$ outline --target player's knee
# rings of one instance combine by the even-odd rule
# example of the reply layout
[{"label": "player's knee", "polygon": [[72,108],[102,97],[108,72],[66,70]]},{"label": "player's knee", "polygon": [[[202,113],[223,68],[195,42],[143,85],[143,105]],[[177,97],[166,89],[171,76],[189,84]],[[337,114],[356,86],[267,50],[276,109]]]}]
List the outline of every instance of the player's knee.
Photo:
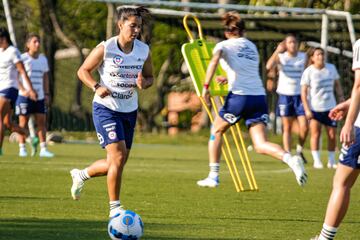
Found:
[{"label": "player's knee", "polygon": [[254,144],[254,148],[256,152],[256,153],[260,154],[264,154],[265,152],[263,145],[264,144]]}]

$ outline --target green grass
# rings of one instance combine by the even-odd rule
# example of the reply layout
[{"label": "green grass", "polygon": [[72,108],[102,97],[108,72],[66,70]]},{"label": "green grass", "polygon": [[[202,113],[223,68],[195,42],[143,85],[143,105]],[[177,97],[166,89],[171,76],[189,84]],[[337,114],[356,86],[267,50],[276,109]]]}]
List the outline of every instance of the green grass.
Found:
[{"label": "green grass", "polygon": [[[309,182],[305,188],[300,188],[297,184],[292,172],[286,171],[286,166],[272,159],[250,152],[260,191],[254,192],[236,193],[224,162],[221,166],[221,186],[216,189],[202,189],[197,187],[195,183],[198,179],[205,177],[208,170],[207,163],[206,142],[195,141],[192,145],[187,143],[155,144],[143,144],[137,139],[124,174],[121,200],[124,205],[140,214],[145,224],[145,239],[308,239],[317,233],[321,228],[327,201],[329,196],[334,171],[326,169],[322,170],[314,170],[308,166]],[[53,159],[28,158],[24,159],[17,157],[17,146],[13,144],[4,144],[4,154],[0,159],[0,240],[34,239],[41,240],[90,240],[107,239],[108,203],[105,178],[92,179],[87,182],[80,201],[73,201],[70,196],[69,189],[71,185],[69,170],[75,167],[81,168],[86,166],[96,159],[104,157],[105,152],[97,145],[58,144],[49,148],[58,155]],[[359,213],[357,204],[360,200],[360,191],[355,184],[349,211],[338,233],[338,239],[358,239]]]}]

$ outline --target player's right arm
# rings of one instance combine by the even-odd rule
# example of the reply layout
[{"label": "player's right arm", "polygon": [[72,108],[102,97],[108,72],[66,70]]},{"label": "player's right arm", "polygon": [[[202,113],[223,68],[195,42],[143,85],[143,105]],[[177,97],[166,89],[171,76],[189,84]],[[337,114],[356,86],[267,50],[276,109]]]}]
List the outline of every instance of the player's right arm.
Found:
[{"label": "player's right arm", "polygon": [[310,83],[309,69],[305,69],[305,71],[303,72],[300,84],[301,84],[301,98],[303,105],[305,113],[306,118],[310,120],[311,118],[312,120],[313,116],[308,99],[308,95]]},{"label": "player's right arm", "polygon": [[93,78],[92,73],[92,72],[100,66],[103,61],[104,53],[104,46],[100,43],[95,49],[94,48],[79,69],[77,73],[78,76],[81,81],[87,86],[93,90],[96,94],[102,98],[103,98],[111,94],[110,90],[108,89],[104,86],[100,86],[98,82]]},{"label": "player's right arm", "polygon": [[268,72],[269,71],[273,69],[279,62],[279,58],[278,54],[283,52],[286,51],[285,41],[283,41],[280,43],[279,44],[274,52],[267,62],[266,64],[266,68]]},{"label": "player's right arm", "polygon": [[214,75],[217,67],[221,58],[222,50],[217,50],[213,55],[208,66],[206,73],[204,84],[202,95],[203,97],[207,98],[209,94],[209,86]]}]

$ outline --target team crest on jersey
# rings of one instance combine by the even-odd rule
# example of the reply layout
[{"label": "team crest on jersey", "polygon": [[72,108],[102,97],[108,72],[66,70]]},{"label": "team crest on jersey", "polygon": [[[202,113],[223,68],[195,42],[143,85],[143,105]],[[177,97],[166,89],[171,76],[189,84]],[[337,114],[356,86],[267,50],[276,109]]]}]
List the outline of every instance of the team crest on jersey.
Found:
[{"label": "team crest on jersey", "polygon": [[124,59],[123,57],[119,55],[115,55],[113,58],[113,63],[117,65],[118,66],[123,63]]}]

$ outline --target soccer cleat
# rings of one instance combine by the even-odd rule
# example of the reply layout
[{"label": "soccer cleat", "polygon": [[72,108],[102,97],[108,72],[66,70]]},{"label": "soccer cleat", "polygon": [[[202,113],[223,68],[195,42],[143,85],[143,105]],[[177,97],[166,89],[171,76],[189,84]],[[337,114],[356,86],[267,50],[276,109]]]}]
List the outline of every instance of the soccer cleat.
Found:
[{"label": "soccer cleat", "polygon": [[54,157],[54,154],[50,152],[46,149],[41,149],[39,155],[41,157],[50,158]]},{"label": "soccer cleat", "polygon": [[213,188],[218,186],[219,184],[219,177],[218,177],[215,179],[208,177],[205,179],[197,181],[197,185],[201,187],[208,187]]},{"label": "soccer cleat", "polygon": [[79,172],[81,171],[78,169],[72,169],[70,172],[72,179],[73,183],[71,189],[71,195],[74,200],[79,200],[80,198],[80,194],[82,190],[84,185],[84,181],[80,179]]},{"label": "soccer cleat", "polygon": [[304,186],[306,184],[307,180],[307,174],[303,165],[303,163],[302,159],[298,156],[294,155],[296,156],[292,156],[288,164],[289,166],[293,171],[296,177],[296,179],[298,183],[300,186]]},{"label": "soccer cleat", "polygon": [[316,169],[323,169],[324,167],[322,163],[323,162],[314,162],[313,167]]},{"label": "soccer cleat", "polygon": [[27,152],[25,148],[20,148],[19,151],[19,157],[27,157]]},{"label": "soccer cleat", "polygon": [[120,206],[120,207],[110,210],[109,217],[110,218],[111,218],[126,211],[123,205]]},{"label": "soccer cleat", "polygon": [[31,147],[31,155],[32,157],[36,155],[37,149],[37,147],[39,143],[39,139],[38,137],[34,137],[32,138],[31,139],[31,145],[30,143]]},{"label": "soccer cleat", "polygon": [[302,160],[304,164],[307,164],[308,162],[302,152],[301,152],[297,154]]},{"label": "soccer cleat", "polygon": [[332,163],[328,162],[327,164],[327,168],[332,169],[337,169],[337,164],[336,163]]}]

